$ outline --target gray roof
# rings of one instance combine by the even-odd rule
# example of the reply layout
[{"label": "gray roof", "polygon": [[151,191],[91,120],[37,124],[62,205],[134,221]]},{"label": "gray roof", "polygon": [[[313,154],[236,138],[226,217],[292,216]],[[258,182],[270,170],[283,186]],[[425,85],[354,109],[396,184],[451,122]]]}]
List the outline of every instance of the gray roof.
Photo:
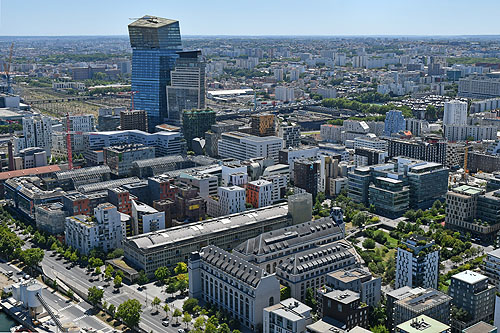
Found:
[{"label": "gray roof", "polygon": [[347,304],[360,299],[360,294],[347,289],[348,290],[334,290],[323,295],[323,297],[329,298],[334,300],[340,303]]},{"label": "gray roof", "polygon": [[150,15],[146,15],[129,24],[130,27],[154,28],[158,28],[169,25],[178,21],[170,19],[163,18]]},{"label": "gray roof", "polygon": [[432,288],[428,288],[418,293],[415,293],[405,298],[399,300],[395,303],[406,308],[410,308],[413,312],[419,313],[424,311],[430,307],[436,306],[443,303],[450,302],[453,298],[439,291]]},{"label": "gray roof", "polygon": [[78,191],[84,193],[94,192],[103,190],[107,190],[108,188],[119,187],[128,184],[138,182],[140,181],[140,179],[136,177],[129,177],[131,178],[126,178],[114,180],[91,184],[87,184],[76,187]]},{"label": "gray roof", "polygon": [[297,253],[286,259],[279,267],[282,270],[290,274],[301,274],[308,271],[313,270],[319,267],[335,263],[341,260],[350,258],[354,259],[354,264],[359,263],[360,259],[352,245],[348,242],[344,240],[340,240],[322,246]]},{"label": "gray roof", "polygon": [[242,226],[273,219],[282,216],[287,216],[288,212],[288,208],[287,204],[277,204],[279,205],[270,206],[253,210],[212,219],[200,222],[191,223],[150,233],[143,234],[127,238],[127,242],[134,244],[138,249],[146,249],[160,247],[170,245],[181,242],[189,242],[198,237],[206,236]]},{"label": "gray roof", "polygon": [[318,239],[341,232],[341,230],[330,217],[327,217],[316,220],[307,222],[300,224],[287,227],[273,231],[266,232],[254,238],[248,240],[236,247],[234,250],[245,255],[262,255],[278,251],[284,249],[292,247],[296,245],[310,242],[311,240]]},{"label": "gray roof", "polygon": [[263,277],[267,275],[265,271],[257,266],[252,264],[245,260],[215,246],[211,245],[203,248],[200,253],[201,258],[206,262],[216,267],[229,274],[235,278],[255,288]]}]

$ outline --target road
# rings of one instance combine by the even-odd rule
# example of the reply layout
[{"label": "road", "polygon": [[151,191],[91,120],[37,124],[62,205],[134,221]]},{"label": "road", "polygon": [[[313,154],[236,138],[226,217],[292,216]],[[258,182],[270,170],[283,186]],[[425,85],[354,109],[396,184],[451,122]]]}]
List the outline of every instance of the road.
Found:
[{"label": "road", "polygon": [[[57,278],[66,284],[81,291],[86,295],[88,288],[95,286],[102,286],[104,289],[103,303],[105,300],[108,304],[112,304],[117,307],[126,300],[135,298],[143,305],[142,309],[141,320],[139,327],[148,332],[176,332],[180,327],[164,327],[162,324],[165,314],[162,309],[165,302],[166,295],[162,294],[159,289],[154,287],[152,283],[146,285],[144,289],[139,292],[136,285],[129,286],[124,284],[117,293],[114,287],[112,281],[107,282],[99,279],[85,268],[67,262],[59,257],[54,251],[46,250],[45,255],[41,263],[41,267],[49,276]],[[152,309],[151,302],[156,295],[162,300],[158,314],[151,314]],[[75,315],[81,314],[80,318],[77,322],[81,320],[86,324],[91,322],[91,319],[100,323],[99,319],[92,317],[88,317],[88,313],[84,314],[72,309]],[[33,244],[26,236],[22,235],[20,231],[15,231],[25,242],[24,248],[30,248]],[[91,308],[90,304],[84,302],[77,304],[86,311]],[[173,306],[169,303],[171,310]],[[86,327],[83,323],[81,327]],[[104,266],[101,270],[104,271]],[[88,327],[95,327],[89,325]],[[85,304],[85,308],[82,304]]]}]

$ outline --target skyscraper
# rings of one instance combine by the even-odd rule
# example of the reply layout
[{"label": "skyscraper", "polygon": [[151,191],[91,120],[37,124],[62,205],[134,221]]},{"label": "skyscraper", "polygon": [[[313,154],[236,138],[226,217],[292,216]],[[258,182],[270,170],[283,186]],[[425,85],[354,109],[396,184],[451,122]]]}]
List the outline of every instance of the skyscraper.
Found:
[{"label": "skyscraper", "polygon": [[386,113],[384,135],[389,136],[400,131],[404,131],[406,127],[406,124],[405,119],[402,113],[402,111],[396,110],[391,110]]},{"label": "skyscraper", "polygon": [[467,125],[467,110],[468,106],[467,102],[456,100],[454,100],[449,102],[445,102],[444,106],[443,125]]},{"label": "skyscraper", "polygon": [[180,56],[176,53],[182,49],[179,22],[174,20],[150,16],[145,16],[128,25],[131,46],[132,48],[132,91],[136,91],[134,98],[135,109],[144,110],[148,113],[148,125],[150,132],[157,125],[163,123],[167,117],[166,87],[170,84],[171,78],[171,70],[174,68],[176,59]]},{"label": "skyscraper", "polygon": [[205,108],[205,62],[202,57],[200,49],[193,51],[182,51],[177,53],[179,57],[176,62],[175,69],[171,71],[171,83],[166,88],[167,114],[167,122],[174,125],[180,125],[182,112],[183,110],[201,109]]}]

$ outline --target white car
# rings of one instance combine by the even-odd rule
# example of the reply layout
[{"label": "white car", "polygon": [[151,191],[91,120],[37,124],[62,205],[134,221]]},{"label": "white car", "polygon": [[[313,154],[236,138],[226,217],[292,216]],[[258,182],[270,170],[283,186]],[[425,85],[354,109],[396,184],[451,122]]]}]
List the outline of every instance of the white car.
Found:
[{"label": "white car", "polygon": [[169,321],[167,320],[163,320],[162,323],[162,325],[167,327],[168,325],[169,327]]}]

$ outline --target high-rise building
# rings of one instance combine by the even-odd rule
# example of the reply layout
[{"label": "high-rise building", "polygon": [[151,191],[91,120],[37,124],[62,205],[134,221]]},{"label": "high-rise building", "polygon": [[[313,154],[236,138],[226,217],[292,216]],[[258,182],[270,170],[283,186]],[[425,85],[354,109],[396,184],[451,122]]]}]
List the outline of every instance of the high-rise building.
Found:
[{"label": "high-rise building", "polygon": [[296,99],[295,98],[294,88],[282,86],[278,87],[276,87],[275,92],[275,96],[277,100],[285,102],[292,102]]},{"label": "high-rise building", "polygon": [[273,136],[276,134],[275,127],[275,116],[272,114],[259,114],[251,116],[251,134],[257,136]]},{"label": "high-rise building", "polygon": [[132,204],[131,206],[132,210],[133,230],[134,235],[138,235],[151,232],[158,231],[165,229],[165,213],[158,211],[152,207],[138,201],[132,200]]},{"label": "high-rise building", "polygon": [[478,99],[496,98],[500,96],[500,80],[496,78],[484,76],[471,76],[464,78],[459,79],[458,88],[458,96],[463,97]]},{"label": "high-rise building", "polygon": [[176,61],[175,68],[171,72],[171,83],[166,88],[167,116],[166,122],[177,126],[181,124],[182,112],[186,110],[201,109],[205,109],[205,84],[205,62],[199,49],[195,51],[186,51],[176,52],[180,56]]},{"label": "high-rise building", "polygon": [[135,130],[148,131],[148,120],[146,111],[142,110],[124,110],[120,112],[120,124],[121,130]]},{"label": "high-rise building", "polygon": [[22,145],[21,149],[33,147],[39,147],[45,149],[47,155],[50,155],[52,144],[52,122],[51,118],[46,116],[40,115],[36,115],[31,117],[22,117],[23,133],[23,138],[20,138],[24,145]]},{"label": "high-rise building", "polygon": [[452,318],[451,325],[454,332],[462,332],[462,330],[475,324],[481,321],[489,322],[493,320],[495,308],[495,286],[489,285],[488,277],[476,272],[466,270],[452,276],[449,288],[448,293],[452,298],[452,305],[464,311],[459,311],[460,314]]},{"label": "high-rise building", "polygon": [[439,247],[435,245],[434,241],[421,236],[413,235],[403,241],[397,250],[396,265],[395,288],[400,288],[406,286],[412,287],[437,288],[438,284],[439,262]]},{"label": "high-rise building", "polygon": [[405,130],[406,126],[405,118],[404,117],[402,111],[398,110],[391,110],[386,113],[385,124],[384,135],[389,136],[393,135],[392,134],[400,132]]},{"label": "high-rise building", "polygon": [[468,104],[465,102],[457,100],[452,100],[454,101],[445,102],[444,106],[443,125],[467,125],[467,110]]},{"label": "high-rise building", "polygon": [[314,201],[318,191],[319,165],[320,167],[320,162],[303,159],[294,161],[294,186],[304,190],[305,191],[312,194]]},{"label": "high-rise building", "polygon": [[444,165],[446,164],[447,142],[441,138],[433,137],[426,137],[425,140],[420,140],[388,139],[388,154],[390,158],[398,156],[403,156],[420,160],[439,163]]},{"label": "high-rise building", "polygon": [[283,139],[284,143],[284,147],[288,148],[291,147],[297,147],[300,145],[301,137],[300,125],[299,125],[295,123],[283,123],[279,125],[278,132],[278,136]]},{"label": "high-rise building", "polygon": [[[70,126],[69,131],[82,132],[88,132],[95,131],[95,119],[93,115],[71,115],[69,116]],[[63,122],[63,126],[64,130],[67,130],[67,122]]]},{"label": "high-rise building", "polygon": [[373,182],[369,187],[368,191],[369,195],[369,203],[374,206],[377,213],[384,216],[394,218],[402,216],[409,208],[409,196],[410,190],[403,180],[395,179],[387,177],[374,177]]},{"label": "high-rise building", "polygon": [[192,150],[192,140],[195,138],[203,138],[206,132],[212,128],[210,127],[216,123],[216,112],[212,110],[209,109],[205,110],[186,110],[182,112],[182,124],[184,137],[186,141],[188,150]]},{"label": "high-rise building", "polygon": [[177,52],[182,49],[179,21],[156,17],[147,15],[135,21],[128,26],[129,33],[132,50],[132,91],[135,91],[134,100],[135,108],[146,111],[148,115],[148,124],[150,132],[157,125],[163,123],[168,117],[166,95],[166,88],[171,82],[171,70],[174,68],[176,60],[179,56]]}]

